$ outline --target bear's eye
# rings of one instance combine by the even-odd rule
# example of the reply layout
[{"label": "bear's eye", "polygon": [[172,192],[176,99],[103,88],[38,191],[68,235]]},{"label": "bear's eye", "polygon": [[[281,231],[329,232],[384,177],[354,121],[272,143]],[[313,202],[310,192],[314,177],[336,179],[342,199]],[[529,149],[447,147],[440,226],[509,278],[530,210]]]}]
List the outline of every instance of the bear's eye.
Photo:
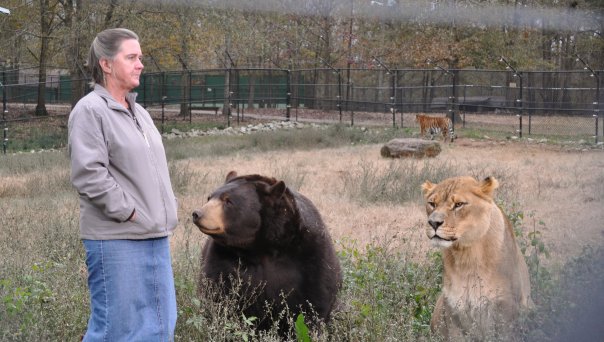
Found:
[{"label": "bear's eye", "polygon": [[223,199],[223,203],[227,205],[232,205],[232,202],[230,198],[226,196]]},{"label": "bear's eye", "polygon": [[460,208],[466,204],[465,202],[456,202],[454,205],[454,209],[456,209]]}]

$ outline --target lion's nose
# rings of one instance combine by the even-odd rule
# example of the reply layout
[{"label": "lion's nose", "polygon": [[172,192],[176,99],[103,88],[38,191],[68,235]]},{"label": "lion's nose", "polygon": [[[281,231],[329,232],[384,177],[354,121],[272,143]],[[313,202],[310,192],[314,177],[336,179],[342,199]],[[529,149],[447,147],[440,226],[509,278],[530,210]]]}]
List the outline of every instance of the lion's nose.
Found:
[{"label": "lion's nose", "polygon": [[428,222],[433,229],[436,230],[442,225],[444,221],[440,220],[429,220]]}]

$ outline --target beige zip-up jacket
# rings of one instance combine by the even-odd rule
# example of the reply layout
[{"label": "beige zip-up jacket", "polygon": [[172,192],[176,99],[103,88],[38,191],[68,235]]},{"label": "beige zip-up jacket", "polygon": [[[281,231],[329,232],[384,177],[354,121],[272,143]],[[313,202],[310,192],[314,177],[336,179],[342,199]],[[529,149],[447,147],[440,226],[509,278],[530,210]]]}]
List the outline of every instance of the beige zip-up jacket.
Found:
[{"label": "beige zip-up jacket", "polygon": [[[70,114],[68,125],[68,150],[71,162],[71,182],[80,195],[80,235],[81,239],[102,240],[125,239],[144,239],[169,236],[177,225],[177,205],[170,181],[167,162],[161,136],[147,111],[135,102],[136,94],[132,93],[127,96],[127,100],[133,113],[113,99],[107,90],[99,85],[95,85],[94,90],[79,101]],[[133,221],[128,220],[134,210],[136,214]]]}]

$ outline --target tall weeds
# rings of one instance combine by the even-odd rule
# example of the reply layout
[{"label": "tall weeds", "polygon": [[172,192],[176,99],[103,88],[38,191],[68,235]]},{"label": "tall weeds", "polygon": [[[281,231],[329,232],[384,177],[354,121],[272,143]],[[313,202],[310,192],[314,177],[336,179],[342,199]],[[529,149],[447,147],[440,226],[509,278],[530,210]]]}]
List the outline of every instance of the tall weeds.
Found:
[{"label": "tall weeds", "polygon": [[418,201],[422,199],[421,186],[427,179],[436,183],[453,175],[455,171],[449,162],[433,162],[426,160],[392,160],[385,169],[374,163],[366,161],[361,161],[342,177],[344,192],[354,199],[362,203],[388,202],[398,204],[410,201]]}]

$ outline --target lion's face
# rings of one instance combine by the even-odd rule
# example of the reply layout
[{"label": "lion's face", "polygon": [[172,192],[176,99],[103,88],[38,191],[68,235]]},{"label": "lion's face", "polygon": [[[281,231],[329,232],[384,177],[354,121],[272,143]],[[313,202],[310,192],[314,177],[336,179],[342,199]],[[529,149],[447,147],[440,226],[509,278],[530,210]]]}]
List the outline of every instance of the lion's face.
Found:
[{"label": "lion's face", "polygon": [[457,177],[447,179],[437,184],[426,181],[422,186],[426,204],[426,210],[428,217],[428,225],[426,232],[433,245],[445,248],[453,246],[464,247],[483,237],[490,225],[492,209],[494,205],[492,195],[498,184],[496,179],[489,177],[480,182],[471,177]]}]

